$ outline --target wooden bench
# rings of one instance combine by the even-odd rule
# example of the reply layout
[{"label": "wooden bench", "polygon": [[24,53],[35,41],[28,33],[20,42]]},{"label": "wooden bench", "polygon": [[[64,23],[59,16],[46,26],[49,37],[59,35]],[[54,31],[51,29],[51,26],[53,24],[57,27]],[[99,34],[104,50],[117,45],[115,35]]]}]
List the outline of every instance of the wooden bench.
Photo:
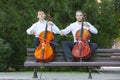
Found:
[{"label": "wooden bench", "polygon": [[43,66],[44,63],[44,66],[88,66],[89,70],[89,74],[88,78],[91,79],[92,77],[91,73],[92,73],[91,67],[98,66],[120,66],[120,49],[99,49],[95,50],[94,54],[92,54],[91,59],[87,61],[83,62],[66,62],[64,55],[63,50],[59,49],[56,50],[54,60],[51,62],[46,63],[36,62],[35,58],[34,57],[34,50],[36,49],[32,48],[27,48],[27,52],[26,61],[24,62],[24,66],[34,67],[33,79],[34,78],[38,78],[37,73],[37,67],[39,66]]}]

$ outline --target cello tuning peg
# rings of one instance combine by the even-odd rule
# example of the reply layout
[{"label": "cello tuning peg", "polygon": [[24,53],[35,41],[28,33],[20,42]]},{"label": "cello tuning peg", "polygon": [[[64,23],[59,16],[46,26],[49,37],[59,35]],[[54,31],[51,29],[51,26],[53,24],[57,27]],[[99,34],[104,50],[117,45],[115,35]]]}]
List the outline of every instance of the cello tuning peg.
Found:
[{"label": "cello tuning peg", "polygon": [[48,16],[48,19],[46,20],[50,21],[52,18],[49,14]]},{"label": "cello tuning peg", "polygon": [[85,13],[83,13],[84,18],[87,18],[87,14]]}]

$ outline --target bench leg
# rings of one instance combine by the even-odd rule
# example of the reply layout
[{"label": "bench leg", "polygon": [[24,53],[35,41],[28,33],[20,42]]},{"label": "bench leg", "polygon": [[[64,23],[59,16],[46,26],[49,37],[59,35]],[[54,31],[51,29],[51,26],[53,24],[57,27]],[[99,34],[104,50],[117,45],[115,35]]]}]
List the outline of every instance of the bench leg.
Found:
[{"label": "bench leg", "polygon": [[89,74],[88,79],[92,79],[92,74],[91,76],[92,70],[92,68],[90,67],[88,67],[89,71]]},{"label": "bench leg", "polygon": [[38,78],[37,71],[37,67],[34,67],[33,79],[34,78]]}]

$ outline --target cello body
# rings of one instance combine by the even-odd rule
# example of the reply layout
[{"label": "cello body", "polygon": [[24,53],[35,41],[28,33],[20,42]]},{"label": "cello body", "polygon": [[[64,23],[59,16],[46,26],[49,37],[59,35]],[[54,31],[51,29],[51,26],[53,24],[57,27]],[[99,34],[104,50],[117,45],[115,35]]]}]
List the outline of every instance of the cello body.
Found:
[{"label": "cello body", "polygon": [[89,58],[91,55],[91,51],[88,41],[90,38],[90,34],[88,30],[84,29],[83,29],[82,33],[82,37],[80,39],[80,31],[82,30],[78,30],[76,33],[76,39],[77,41],[72,50],[72,55],[77,59],[81,59],[79,58],[85,59]]},{"label": "cello body", "polygon": [[[54,56],[54,52],[50,43],[54,38],[54,36],[52,32],[50,31],[45,31],[47,32],[44,31],[40,33],[39,38],[40,44],[36,49],[34,53],[34,55],[37,60],[38,61],[43,62],[41,61],[45,62],[48,62],[52,60]],[[45,36],[45,39],[42,38]],[[45,34],[45,35],[44,36],[44,34]]]}]

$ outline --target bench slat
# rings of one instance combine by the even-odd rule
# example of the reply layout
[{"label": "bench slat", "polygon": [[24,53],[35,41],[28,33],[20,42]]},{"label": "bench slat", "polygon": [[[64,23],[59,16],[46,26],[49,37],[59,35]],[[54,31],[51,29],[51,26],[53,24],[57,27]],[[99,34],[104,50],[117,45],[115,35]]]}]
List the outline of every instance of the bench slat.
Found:
[{"label": "bench slat", "polygon": [[[54,60],[65,60],[65,58],[63,57],[54,57]],[[27,57],[27,60],[36,60],[35,57]]]},{"label": "bench slat", "polygon": [[120,53],[120,49],[97,49],[96,48],[95,53]]},{"label": "bench slat", "polygon": [[[100,57],[96,56],[98,57],[91,57],[90,61],[98,62],[102,61],[103,62],[116,61],[120,61],[120,58],[112,57]],[[52,60],[57,61],[58,60],[65,61],[65,58],[61,56],[61,58],[59,55],[58,57],[54,57],[54,59]],[[33,57],[27,57],[27,60],[30,60],[28,61],[33,60],[37,60]]]},{"label": "bench slat", "polygon": [[106,62],[108,63],[102,62],[50,62],[46,63],[36,62],[26,61],[28,62],[25,62],[24,66],[43,66],[44,63],[44,66],[102,66],[100,65],[105,66],[120,66],[120,62]]},{"label": "bench slat", "polygon": [[97,53],[93,55],[100,56],[104,56],[102,57],[107,56],[117,56],[118,57],[119,56],[120,58],[120,53]]},{"label": "bench slat", "polygon": [[[120,53],[120,49],[97,49],[96,48],[95,53]],[[34,52],[35,49],[33,48],[27,48],[27,52]],[[63,50],[61,49],[56,49],[56,53],[57,52],[63,53]]]},{"label": "bench slat", "polygon": [[[97,56],[106,57],[115,56],[120,57],[120,53],[98,53],[91,55],[93,56]],[[64,56],[64,54],[62,53],[55,53],[55,56]],[[27,56],[34,56],[34,53],[27,53]]]},{"label": "bench slat", "polygon": [[[56,53],[53,55],[58,56],[64,56],[64,54],[62,53]],[[27,56],[34,56],[34,53],[27,53]]]},{"label": "bench slat", "polygon": [[[97,52],[99,53],[91,53],[94,55],[98,54],[98,55],[102,54],[100,55],[104,54],[102,55],[108,54],[112,54],[119,55],[120,57],[120,53],[108,53],[110,52],[106,53],[101,53]],[[34,52],[29,52],[28,50],[27,55],[34,55]],[[55,55],[63,55],[63,53],[57,52],[56,51]]]},{"label": "bench slat", "polygon": [[108,62],[115,61],[119,62],[120,61],[119,57],[118,59],[116,58],[111,59],[113,58],[93,58],[89,61],[94,62]]}]

